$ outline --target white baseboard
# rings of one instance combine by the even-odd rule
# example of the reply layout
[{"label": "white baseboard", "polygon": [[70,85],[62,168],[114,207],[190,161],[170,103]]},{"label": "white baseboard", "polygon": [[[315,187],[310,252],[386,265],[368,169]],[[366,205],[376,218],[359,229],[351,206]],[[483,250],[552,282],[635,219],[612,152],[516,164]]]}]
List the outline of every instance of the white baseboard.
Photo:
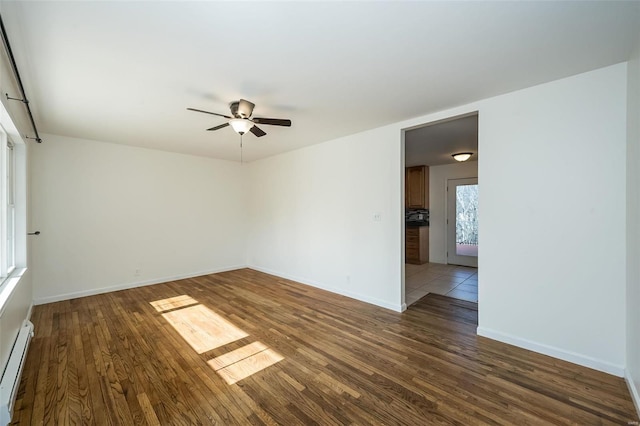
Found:
[{"label": "white baseboard", "polygon": [[34,304],[38,305],[73,299],[116,291],[162,283],[212,274],[245,268],[247,265],[237,265],[204,271],[167,277],[157,278],[138,282],[126,283],[105,287],[73,292],[57,295],[34,298]]},{"label": "white baseboard", "polygon": [[640,418],[640,383],[635,383],[631,375],[627,369],[625,369],[625,373],[624,377],[628,387],[637,412]]},{"label": "white baseboard", "polygon": [[625,370],[624,366],[614,364],[577,353],[554,347],[493,330],[478,326],[477,331],[478,335],[509,344],[576,364],[614,375],[620,377],[624,377]]},{"label": "white baseboard", "polygon": [[254,266],[242,265],[237,265],[228,267],[175,276],[159,278],[92,289],[50,296],[35,298],[33,304],[39,305],[78,298],[133,288],[156,284],[183,279],[240,269],[245,268],[249,268],[272,275],[287,279],[342,295],[361,301],[398,312],[402,312],[406,310],[406,304],[402,304],[398,305],[386,302],[386,301],[328,286],[321,283],[281,273],[264,268]]},{"label": "white baseboard", "polygon": [[402,312],[407,309],[405,304],[395,304],[379,299],[356,293],[351,292],[338,288],[326,285],[322,283],[311,280],[282,273],[265,268],[249,265],[248,268],[252,269],[282,278],[297,282],[334,293],[339,294],[354,299],[367,303],[398,312]]}]

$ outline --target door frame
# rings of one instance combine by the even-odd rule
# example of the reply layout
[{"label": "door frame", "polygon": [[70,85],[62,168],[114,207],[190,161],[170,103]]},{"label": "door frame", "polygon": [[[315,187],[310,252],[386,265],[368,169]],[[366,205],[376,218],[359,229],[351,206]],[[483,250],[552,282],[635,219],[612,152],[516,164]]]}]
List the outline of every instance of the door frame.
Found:
[{"label": "door frame", "polygon": [[[406,279],[405,272],[405,223],[404,219],[405,205],[405,172],[406,164],[405,133],[411,130],[446,122],[474,115],[478,115],[478,126],[480,126],[480,110],[476,108],[465,109],[465,108],[457,114],[448,115],[434,114],[431,116],[439,116],[443,118],[434,118],[428,121],[401,128],[400,133],[400,165],[399,184],[401,202],[399,206],[401,219],[399,240],[400,246],[400,269],[399,273],[400,281],[401,311],[406,310],[406,291],[405,283]],[[480,135],[478,135],[478,154],[480,149]],[[480,312],[480,306],[478,303],[478,312]]]}]

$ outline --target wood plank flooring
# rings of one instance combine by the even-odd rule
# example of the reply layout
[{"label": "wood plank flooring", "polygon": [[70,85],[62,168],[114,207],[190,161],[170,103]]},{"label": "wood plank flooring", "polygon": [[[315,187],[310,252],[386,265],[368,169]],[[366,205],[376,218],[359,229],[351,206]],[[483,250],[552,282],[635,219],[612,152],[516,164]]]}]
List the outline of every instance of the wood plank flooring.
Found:
[{"label": "wood plank flooring", "polygon": [[13,424],[177,425],[204,424],[308,425],[381,424],[389,425],[486,424],[627,424],[638,420],[625,383],[622,379],[476,336],[477,304],[430,294],[401,314],[258,272],[246,269],[44,305],[35,307],[32,317],[36,332],[30,349],[17,398]]}]

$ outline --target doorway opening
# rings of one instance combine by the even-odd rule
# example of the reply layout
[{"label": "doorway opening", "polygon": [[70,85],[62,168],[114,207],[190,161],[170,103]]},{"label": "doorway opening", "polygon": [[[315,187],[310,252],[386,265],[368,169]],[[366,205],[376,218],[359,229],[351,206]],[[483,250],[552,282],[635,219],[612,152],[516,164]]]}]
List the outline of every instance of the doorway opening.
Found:
[{"label": "doorway opening", "polygon": [[[403,230],[405,237],[405,253],[404,296],[406,305],[410,306],[431,293],[478,303],[478,246],[478,112],[462,115],[404,130],[405,158],[405,192],[404,196],[405,220]],[[471,158],[463,162],[456,161],[452,155],[461,152],[472,153]]]}]

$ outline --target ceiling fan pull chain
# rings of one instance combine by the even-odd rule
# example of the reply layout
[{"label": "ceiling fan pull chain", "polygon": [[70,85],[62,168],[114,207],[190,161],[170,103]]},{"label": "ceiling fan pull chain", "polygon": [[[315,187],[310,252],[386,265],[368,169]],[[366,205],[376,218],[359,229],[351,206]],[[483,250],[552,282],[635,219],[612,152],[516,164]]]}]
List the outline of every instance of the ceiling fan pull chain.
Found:
[{"label": "ceiling fan pull chain", "polygon": [[241,162],[241,166],[243,163],[243,136],[241,133],[240,138],[240,146]]}]

